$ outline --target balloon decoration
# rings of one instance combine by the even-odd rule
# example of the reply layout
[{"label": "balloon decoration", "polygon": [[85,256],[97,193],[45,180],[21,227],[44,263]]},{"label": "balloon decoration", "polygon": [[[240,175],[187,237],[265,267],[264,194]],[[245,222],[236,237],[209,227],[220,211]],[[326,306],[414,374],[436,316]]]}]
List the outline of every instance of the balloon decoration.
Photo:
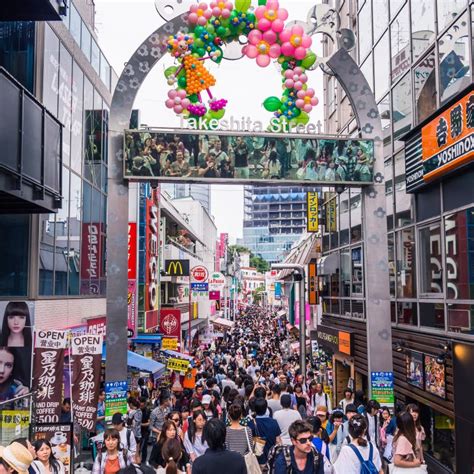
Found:
[{"label": "balloon decoration", "polygon": [[[227,0],[212,0],[209,5],[203,2],[191,5],[188,17],[189,32],[170,36],[167,43],[167,49],[179,64],[168,68],[164,72],[168,84],[173,87],[168,93],[166,106],[178,114],[182,114],[188,118],[200,118],[219,119],[224,117],[227,99],[213,97],[211,89],[216,83],[216,79],[204,66],[206,59],[219,64],[223,58],[223,47],[231,42],[242,40],[242,35],[248,39],[242,51],[247,58],[255,60],[258,66],[266,67],[274,60],[280,65],[282,79],[282,97],[271,96],[264,100],[263,107],[280,120],[286,119],[290,124],[306,124],[309,120],[309,114],[318,103],[314,90],[308,87],[308,78],[306,71],[314,66],[318,58],[310,49],[312,41],[300,25],[285,27],[285,22],[288,18],[288,11],[280,6],[278,0],[253,0],[259,2],[256,8],[252,7],[252,0],[235,0],[235,4]],[[202,95],[205,91],[208,96],[208,103],[204,102]]]}]

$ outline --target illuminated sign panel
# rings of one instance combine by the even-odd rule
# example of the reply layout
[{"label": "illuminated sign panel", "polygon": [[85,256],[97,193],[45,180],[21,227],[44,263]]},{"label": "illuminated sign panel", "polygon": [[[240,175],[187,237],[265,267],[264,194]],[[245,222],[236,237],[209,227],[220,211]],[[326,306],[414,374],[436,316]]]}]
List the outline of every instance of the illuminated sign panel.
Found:
[{"label": "illuminated sign panel", "polygon": [[188,182],[257,183],[265,183],[276,181],[280,184],[288,183],[297,184],[305,183],[330,185],[335,184],[359,186],[372,183],[373,179],[374,149],[372,140],[346,139],[312,135],[303,138],[296,134],[247,133],[239,132],[215,132],[190,130],[150,131],[125,131],[124,144],[124,178],[135,180],[154,180],[176,182],[184,181]]}]

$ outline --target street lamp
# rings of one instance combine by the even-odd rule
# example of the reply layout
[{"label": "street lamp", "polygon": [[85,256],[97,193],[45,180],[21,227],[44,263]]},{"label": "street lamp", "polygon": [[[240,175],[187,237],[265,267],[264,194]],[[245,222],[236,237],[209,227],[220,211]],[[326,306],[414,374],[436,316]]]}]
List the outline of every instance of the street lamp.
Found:
[{"label": "street lamp", "polygon": [[288,269],[298,273],[300,278],[299,285],[299,328],[300,336],[299,334],[300,352],[300,365],[303,377],[305,378],[306,372],[305,368],[306,364],[306,339],[305,334],[306,330],[305,311],[305,268],[303,265],[295,264],[287,264],[284,263],[280,264],[271,264],[271,269],[280,270]]}]

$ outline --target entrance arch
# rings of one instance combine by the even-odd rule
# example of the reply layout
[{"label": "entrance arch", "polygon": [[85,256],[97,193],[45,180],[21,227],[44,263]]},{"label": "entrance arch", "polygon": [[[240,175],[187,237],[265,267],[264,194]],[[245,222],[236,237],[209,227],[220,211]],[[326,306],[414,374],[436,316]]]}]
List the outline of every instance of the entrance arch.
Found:
[{"label": "entrance arch", "polygon": [[[183,13],[160,27],[143,41],[127,63],[120,77],[113,95],[110,113],[108,160],[107,260],[107,338],[108,352],[115,355],[107,361],[106,374],[107,382],[127,380],[127,305],[128,277],[127,252],[128,244],[128,183],[123,178],[123,131],[128,128],[133,105],[140,87],[153,67],[167,54],[166,41],[170,35],[188,31],[187,13]],[[352,106],[362,139],[374,139],[374,183],[362,190],[365,250],[364,266],[366,297],[368,371],[392,371],[391,328],[387,250],[387,234],[383,152],[382,143],[382,125],[374,95],[359,67],[342,45],[325,63],[344,89]],[[338,21],[329,23],[327,12],[331,12],[330,18],[336,13],[326,5],[318,5],[309,12],[306,26],[312,28],[311,33],[325,33],[335,40]],[[321,24],[318,31],[318,17],[327,23]],[[316,17],[316,25],[309,22]],[[347,35],[342,35],[342,44]]]}]

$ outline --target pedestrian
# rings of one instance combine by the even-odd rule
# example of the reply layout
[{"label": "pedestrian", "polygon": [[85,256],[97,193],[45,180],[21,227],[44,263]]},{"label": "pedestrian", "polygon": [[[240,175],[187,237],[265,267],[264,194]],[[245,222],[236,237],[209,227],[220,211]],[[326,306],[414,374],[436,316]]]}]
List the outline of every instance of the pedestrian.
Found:
[{"label": "pedestrian", "polygon": [[380,448],[382,455],[382,459],[387,463],[391,463],[393,454],[393,440],[396,430],[396,421],[391,415],[390,409],[387,407],[382,407],[381,411],[380,420]]},{"label": "pedestrian", "polygon": [[63,463],[55,458],[50,442],[44,439],[36,441],[33,445],[36,453],[37,459],[32,462],[31,466],[33,471],[37,474],[65,474],[65,467]]},{"label": "pedestrian", "polygon": [[297,420],[303,420],[299,412],[299,411],[291,409],[291,396],[288,394],[283,394],[280,401],[281,403],[282,409],[273,415],[273,419],[277,421],[279,427],[281,432],[281,443],[284,445],[291,446],[292,442],[288,431],[293,422]]},{"label": "pedestrian", "polygon": [[130,451],[122,446],[120,433],[114,428],[109,428],[104,433],[104,446],[96,457],[93,465],[92,474],[114,474],[133,463],[133,457]]},{"label": "pedestrian", "polygon": [[190,472],[190,468],[189,465],[186,471],[179,468],[181,460],[183,453],[180,443],[177,439],[169,439],[164,443],[162,452],[165,460],[165,466],[159,466],[156,471],[156,474],[185,474]]},{"label": "pedestrian", "polygon": [[313,439],[312,441],[313,445],[322,456],[330,461],[330,452],[328,444],[329,440],[327,434],[323,428],[320,418],[316,417],[310,417],[307,421],[312,428]]},{"label": "pedestrian", "polygon": [[141,428],[141,444],[140,448],[141,452],[141,459],[142,463],[147,463],[148,448],[148,444],[150,436],[150,431],[149,427],[150,423],[150,416],[151,412],[148,406],[148,399],[145,397],[140,397],[140,409],[142,413]]},{"label": "pedestrian", "polygon": [[424,429],[421,424],[420,415],[420,410],[418,404],[412,403],[407,405],[406,409],[412,416],[414,420],[416,429],[417,449],[418,449],[417,453],[419,458],[422,463],[424,462],[423,447],[423,442],[426,438],[426,434]]},{"label": "pedestrian", "polygon": [[344,391],[344,398],[340,401],[338,406],[342,411],[344,413],[346,412],[346,408],[348,404],[353,404],[354,402],[354,396],[353,391],[351,388],[347,387]]},{"label": "pedestrian", "polygon": [[330,398],[327,393],[324,392],[324,387],[322,383],[317,382],[310,385],[310,395],[309,393],[310,400],[310,404],[314,411],[315,411],[317,407],[322,406],[326,407],[326,411],[329,412],[331,411],[331,402]]},{"label": "pedestrian", "polygon": [[105,390],[101,389],[99,392],[98,402],[97,415],[96,427],[95,429],[97,434],[102,433],[105,431],[105,399],[106,397]]},{"label": "pedestrian", "polygon": [[382,465],[379,452],[375,444],[367,440],[367,422],[364,416],[357,414],[350,419],[349,424],[349,435],[351,438],[351,444],[342,447],[337,460],[333,465],[336,474],[357,474],[361,473],[374,474],[383,474]]},{"label": "pedestrian", "polygon": [[226,447],[228,450],[237,452],[244,456],[250,451],[253,451],[253,438],[251,429],[247,426],[243,426],[241,423],[243,412],[243,407],[241,403],[235,402],[229,407],[228,414],[230,421],[230,426],[227,426],[226,431]]},{"label": "pedestrian", "polygon": [[160,393],[159,402],[159,406],[154,409],[153,410],[150,415],[150,433],[152,440],[156,440],[159,436],[164,422],[165,422],[166,416],[171,410],[171,396],[169,391],[165,390]]},{"label": "pedestrian", "polygon": [[70,398],[64,398],[61,406],[60,423],[65,424],[71,423],[72,422],[71,417],[71,402]]},{"label": "pedestrian", "polygon": [[279,383],[277,384],[275,383],[272,388],[271,392],[272,394],[271,399],[267,401],[268,405],[268,407],[272,410],[273,416],[279,410],[283,409],[282,408],[280,400],[281,392],[281,387]]},{"label": "pedestrian", "polygon": [[301,420],[297,420],[292,423],[288,430],[291,441],[291,446],[283,446],[276,456],[274,462],[273,468],[269,467],[270,473],[279,474],[324,474],[324,463],[322,455],[316,450],[312,444],[312,429],[309,424]]},{"label": "pedestrian", "polygon": [[201,410],[197,411],[194,411],[185,434],[184,443],[185,448],[190,457],[190,458],[193,463],[199,456],[203,455],[208,447],[208,445],[203,435],[204,428],[207,420],[206,414]]},{"label": "pedestrian", "polygon": [[304,392],[302,383],[296,383],[294,387],[294,394],[296,401],[296,408],[304,419],[308,416],[309,403],[309,399],[308,394]]},{"label": "pedestrian", "polygon": [[183,442],[184,438],[184,433],[182,428],[182,424],[181,415],[178,411],[172,411],[174,412],[170,412],[167,416],[167,420],[168,420],[172,421],[175,425],[177,432],[178,438],[180,438]]},{"label": "pedestrian", "polygon": [[[28,474],[34,459],[32,451],[21,442],[20,440],[15,440],[6,447],[0,446],[0,474]],[[29,441],[25,440],[25,444],[30,444]]]},{"label": "pedestrian", "polygon": [[127,417],[127,426],[132,432],[135,438],[135,440],[138,446],[141,446],[142,430],[142,418],[143,416],[142,411],[140,408],[140,402],[137,398],[130,397],[128,400],[129,409]]},{"label": "pedestrian", "polygon": [[137,445],[135,437],[131,429],[125,426],[125,419],[121,413],[115,413],[112,417],[112,425],[115,430],[119,433],[121,447],[127,449],[131,453],[132,457],[136,454],[137,449]]},{"label": "pedestrian", "polygon": [[380,430],[378,413],[379,415],[380,406],[379,402],[375,400],[369,400],[366,406],[366,409],[364,415],[366,419],[368,428],[367,431],[367,440],[374,442],[377,447],[379,446],[379,430]]},{"label": "pedestrian", "polygon": [[226,436],[226,428],[223,422],[217,419],[212,419],[204,426],[204,437],[208,445],[208,448],[203,456],[197,458],[193,464],[192,471],[193,474],[215,474],[219,473],[232,474],[247,474],[247,469],[243,456],[237,452],[226,450],[225,446]]},{"label": "pedestrian", "polygon": [[394,466],[393,473],[402,472],[406,470],[414,474],[426,472],[426,466],[422,463],[418,451],[416,435],[416,427],[415,422],[412,416],[409,412],[403,412],[398,415],[396,420],[397,426],[397,430],[393,442],[393,462]]}]

